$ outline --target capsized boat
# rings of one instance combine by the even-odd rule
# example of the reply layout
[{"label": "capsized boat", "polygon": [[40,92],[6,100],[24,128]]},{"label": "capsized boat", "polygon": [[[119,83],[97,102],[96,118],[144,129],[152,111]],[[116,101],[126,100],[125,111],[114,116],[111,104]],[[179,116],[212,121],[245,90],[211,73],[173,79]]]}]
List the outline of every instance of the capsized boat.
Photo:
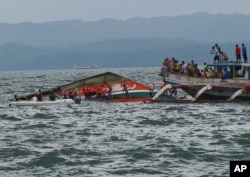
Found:
[{"label": "capsized boat", "polygon": [[[71,93],[75,93],[83,99],[88,100],[106,101],[113,102],[141,102],[148,101],[152,100],[152,97],[159,91],[150,89],[148,85],[143,84],[139,82],[125,77],[111,72],[108,72],[77,80],[67,84],[57,86],[51,89],[41,90],[43,97],[48,98],[52,95],[58,98],[62,98],[64,96],[69,96]],[[31,100],[38,93],[33,93],[17,97],[18,100]],[[159,96],[154,100],[156,101],[160,99],[175,99],[175,97],[166,93]]]},{"label": "capsized boat", "polygon": [[206,65],[209,67],[213,67],[215,72],[217,73],[230,70],[231,74],[232,74],[230,78],[224,78],[217,76],[206,78],[208,77],[200,77],[190,76],[178,73],[168,70],[163,71],[160,75],[167,84],[171,84],[175,88],[180,88],[182,89],[193,97],[191,101],[193,102],[200,101],[224,101],[229,102],[233,101],[238,102],[246,102],[250,101],[250,63],[239,63],[227,61],[222,61],[222,62]]}]

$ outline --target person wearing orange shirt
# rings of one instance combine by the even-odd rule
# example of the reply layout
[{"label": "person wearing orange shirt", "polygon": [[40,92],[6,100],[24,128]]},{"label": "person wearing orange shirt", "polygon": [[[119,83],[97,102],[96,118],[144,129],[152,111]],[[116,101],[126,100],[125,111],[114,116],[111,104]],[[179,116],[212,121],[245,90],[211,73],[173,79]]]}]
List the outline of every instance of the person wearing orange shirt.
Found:
[{"label": "person wearing orange shirt", "polygon": [[90,97],[89,92],[89,87],[85,84],[87,83],[83,83],[82,91],[84,96],[86,97],[84,98],[89,98]]}]

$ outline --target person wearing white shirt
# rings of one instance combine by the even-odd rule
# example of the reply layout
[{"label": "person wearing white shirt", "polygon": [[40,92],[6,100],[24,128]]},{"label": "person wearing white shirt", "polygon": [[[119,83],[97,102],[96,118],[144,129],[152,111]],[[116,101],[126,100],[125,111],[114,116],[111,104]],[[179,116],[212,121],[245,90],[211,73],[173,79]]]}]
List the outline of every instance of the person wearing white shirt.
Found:
[{"label": "person wearing white shirt", "polygon": [[214,63],[216,63],[216,61],[219,62],[219,54],[220,56],[218,49],[216,47],[212,46],[212,48],[210,52],[210,54],[214,54]]}]

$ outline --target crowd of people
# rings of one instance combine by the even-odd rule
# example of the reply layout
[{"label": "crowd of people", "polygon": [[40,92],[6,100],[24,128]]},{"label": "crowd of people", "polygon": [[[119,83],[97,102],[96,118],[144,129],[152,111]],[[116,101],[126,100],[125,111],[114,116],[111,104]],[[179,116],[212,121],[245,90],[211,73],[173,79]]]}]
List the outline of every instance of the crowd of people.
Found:
[{"label": "crowd of people", "polygon": [[[224,70],[216,69],[216,70],[211,67],[209,68],[205,62],[203,68],[199,68],[197,64],[192,60],[188,63],[187,64],[183,61],[179,62],[177,59],[173,58],[166,58],[163,62],[161,69],[161,75],[163,75],[168,71],[169,71],[185,75],[198,77],[211,78],[220,78],[225,79],[232,78],[232,72],[230,68],[228,68]],[[224,61],[228,61],[229,59],[227,53],[222,51],[220,46],[216,43],[212,48],[210,52],[210,54],[214,54],[214,63],[222,62]],[[239,47],[237,43],[235,46],[235,52],[236,62],[241,62],[241,56],[243,56],[244,62],[247,63],[248,61],[247,55],[247,51],[246,47],[244,43],[242,43],[242,48]]]},{"label": "crowd of people", "polygon": [[193,61],[195,60],[191,60],[191,62],[186,65],[185,61],[180,62],[174,58],[171,59],[167,58],[166,58],[163,63],[161,69],[161,73],[163,74],[168,71],[172,71],[176,73],[179,73],[185,75],[199,77],[212,77],[213,74],[214,76],[214,70],[213,72],[212,68],[208,68],[206,63],[204,63],[204,67],[203,69],[199,69],[198,65]]},{"label": "crowd of people", "polygon": [[78,92],[74,92],[74,94],[71,92],[69,92],[68,96],[65,94],[64,93],[63,99],[72,99],[75,103],[80,104],[81,100],[81,97],[76,93]]},{"label": "crowd of people", "polygon": [[108,96],[108,98],[112,98],[112,86],[108,84],[104,84],[93,87],[90,86],[85,83],[83,83],[83,85],[82,90],[85,97],[85,98],[89,99],[87,98],[92,98],[96,97],[101,98],[106,98],[106,93]]}]

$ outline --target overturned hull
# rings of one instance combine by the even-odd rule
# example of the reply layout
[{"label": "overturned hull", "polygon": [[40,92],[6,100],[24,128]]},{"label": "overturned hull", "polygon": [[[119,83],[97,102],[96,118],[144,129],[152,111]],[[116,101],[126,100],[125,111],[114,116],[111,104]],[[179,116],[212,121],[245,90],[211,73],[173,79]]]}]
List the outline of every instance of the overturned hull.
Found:
[{"label": "overturned hull", "polygon": [[[104,101],[113,102],[128,102],[149,101],[156,92],[149,89],[150,88],[146,85],[136,81],[119,75],[111,72],[108,72],[86,78],[85,78],[52,88],[50,89],[42,90],[42,96],[47,99],[52,95],[53,95],[58,99],[62,98],[63,96],[67,96],[71,93],[75,93],[83,99],[90,100]],[[18,100],[30,100],[38,94],[36,93],[29,94],[17,97]],[[107,90],[108,86],[112,88],[112,92],[108,93],[107,91],[103,93],[99,93],[100,89],[106,88]],[[91,94],[86,94],[83,88],[84,85],[91,89]],[[173,97],[166,95],[162,95],[158,98],[164,97],[165,99]],[[127,88],[127,92],[123,90],[125,85]]]}]

